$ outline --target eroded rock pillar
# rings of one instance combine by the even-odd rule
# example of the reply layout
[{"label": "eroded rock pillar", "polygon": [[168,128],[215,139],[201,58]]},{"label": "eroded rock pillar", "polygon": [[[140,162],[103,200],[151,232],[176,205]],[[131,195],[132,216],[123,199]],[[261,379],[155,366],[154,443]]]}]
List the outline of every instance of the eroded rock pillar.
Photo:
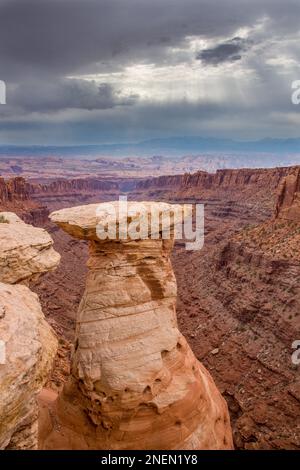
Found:
[{"label": "eroded rock pillar", "polygon": [[[176,315],[176,282],[170,260],[173,240],[154,239],[134,240],[99,240],[95,229],[99,221],[96,212],[99,205],[90,205],[57,211],[51,215],[52,220],[73,236],[89,240],[88,272],[85,291],[78,312],[74,350],[70,377],[56,404],[56,410],[59,426],[53,426],[43,447],[111,449],[232,449],[231,431],[227,407],[208,372],[196,359],[185,339],[178,329]],[[160,204],[163,212],[181,210],[178,206]],[[150,203],[141,203],[148,209]]]}]

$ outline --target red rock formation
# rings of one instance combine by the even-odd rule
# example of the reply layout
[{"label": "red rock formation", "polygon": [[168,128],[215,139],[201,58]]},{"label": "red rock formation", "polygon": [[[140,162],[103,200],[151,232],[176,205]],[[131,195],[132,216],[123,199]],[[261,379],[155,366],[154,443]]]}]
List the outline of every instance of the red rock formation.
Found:
[{"label": "red rock formation", "polygon": [[30,199],[31,185],[26,182],[24,178],[20,177],[16,177],[6,181],[2,178],[0,178],[0,203],[11,202],[15,200],[20,200],[22,201]]},{"label": "red rock formation", "polygon": [[21,177],[12,178],[6,181],[2,178],[0,178],[0,210],[7,210],[15,212],[27,223],[37,226],[41,226],[47,221],[49,213],[47,208],[32,200],[31,197],[33,190],[33,186]]},{"label": "red rock formation", "polygon": [[[216,388],[210,375],[196,359],[177,326],[175,305],[176,301],[176,282],[169,258],[174,240],[164,240],[159,236],[153,239],[133,240],[129,239],[99,240],[96,231],[99,220],[105,225],[114,219],[108,212],[99,219],[96,211],[100,206],[95,204],[57,211],[51,215],[51,219],[67,232],[77,238],[89,240],[90,257],[88,263],[89,271],[84,295],[79,308],[71,375],[51,414],[56,415],[43,442],[44,448],[106,449],[232,449],[232,441],[229,419],[226,404]],[[160,212],[164,221],[173,210],[175,221],[182,212],[181,206],[146,202],[138,204],[138,210],[148,217],[152,207]],[[135,223],[135,218],[124,219],[118,218],[117,223],[125,222]],[[170,228],[174,228],[174,223],[169,221]]]},{"label": "red rock formation", "polygon": [[191,174],[163,176],[142,180],[137,185],[137,189],[162,188],[185,188],[183,187],[190,188],[197,187],[203,189],[212,189],[231,187],[242,187],[246,185],[253,185],[257,186],[267,185],[271,187],[277,187],[280,180],[292,171],[293,167],[280,167],[282,168],[268,169],[231,169],[217,170],[216,173],[208,173],[204,171],[199,171],[195,173]]},{"label": "red rock formation", "polygon": [[282,182],[280,186],[277,204],[276,203],[275,218],[287,220],[295,222],[300,222],[300,167],[296,167],[293,173],[287,176]]},{"label": "red rock formation", "polygon": [[99,197],[102,200],[108,199],[109,200],[113,199],[119,192],[119,184],[118,180],[103,179],[95,178],[78,178],[76,179],[59,179],[54,181],[41,184],[34,183],[31,188],[33,200],[38,201],[39,203],[47,205],[51,211],[63,207],[73,206],[79,203],[99,201]]},{"label": "red rock formation", "polygon": [[34,185],[32,186],[32,190],[33,194],[43,195],[44,194],[59,194],[70,193],[95,192],[113,190],[117,190],[118,186],[117,182],[103,179],[83,178],[79,179],[62,179],[51,182],[50,183]]}]

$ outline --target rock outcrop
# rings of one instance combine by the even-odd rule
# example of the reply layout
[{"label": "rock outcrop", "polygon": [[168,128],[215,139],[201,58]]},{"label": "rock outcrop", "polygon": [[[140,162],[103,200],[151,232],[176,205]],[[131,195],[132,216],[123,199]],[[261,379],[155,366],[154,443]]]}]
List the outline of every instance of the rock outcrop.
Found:
[{"label": "rock outcrop", "polygon": [[46,321],[42,312],[37,295],[24,285],[14,285],[19,282],[27,282],[39,274],[55,268],[59,261],[59,255],[53,250],[51,237],[44,231],[27,225],[13,213],[0,213],[0,354],[0,449],[36,449],[38,444],[38,408],[36,397],[48,377],[57,348],[57,340],[51,328]]},{"label": "rock outcrop", "polygon": [[17,199],[22,201],[30,199],[31,188],[31,184],[27,183],[25,179],[21,177],[15,177],[17,178],[12,178],[6,181],[2,178],[0,178],[0,202],[10,202]]},{"label": "rock outcrop", "polygon": [[2,223],[0,223],[0,238],[1,242],[0,255],[0,281],[12,284],[24,282],[35,277],[44,272],[50,271],[56,268],[59,263],[60,256],[53,248],[53,242],[49,234],[43,229],[37,228],[26,224],[13,213],[3,212],[1,214]]},{"label": "rock outcrop", "polygon": [[300,222],[300,167],[296,167],[294,172],[286,177],[282,182],[280,186],[277,204],[276,207],[275,218],[293,222]]},{"label": "rock outcrop", "polygon": [[10,285],[0,282],[0,338],[3,350],[4,359],[0,364],[0,449],[6,448],[15,449],[37,449],[38,421],[38,408],[36,400],[36,396],[46,381],[56,352],[57,342],[51,328],[46,321],[43,314],[36,294],[32,293],[25,285]]},{"label": "rock outcrop", "polygon": [[5,181],[3,178],[0,178],[0,211],[8,211],[17,213],[26,223],[35,225],[36,226],[41,226],[47,222],[49,213],[46,207],[35,201],[33,201],[32,197],[34,190],[34,186],[21,177],[14,178],[11,178]]},{"label": "rock outcrop", "polygon": [[[99,222],[105,225],[111,221],[109,212],[97,216],[96,209],[107,206],[90,205],[57,211],[51,215],[51,219],[72,236],[89,240],[88,272],[85,292],[80,305],[77,320],[76,337],[70,377],[48,417],[48,433],[43,432],[42,444],[43,448],[87,449],[232,449],[231,431],[227,406],[208,372],[196,359],[182,334],[178,331],[175,306],[176,300],[176,282],[169,257],[173,244],[173,240],[162,239],[158,228],[155,239],[133,239],[99,240],[95,229]],[[173,210],[174,217],[169,224],[171,233],[178,219],[182,207],[161,203],[150,204],[162,212],[164,221]],[[138,203],[138,210],[149,217],[150,203]],[[117,220],[118,226],[124,220],[118,215]],[[55,426],[50,416],[55,416]],[[136,222],[133,216],[129,222]]]}]

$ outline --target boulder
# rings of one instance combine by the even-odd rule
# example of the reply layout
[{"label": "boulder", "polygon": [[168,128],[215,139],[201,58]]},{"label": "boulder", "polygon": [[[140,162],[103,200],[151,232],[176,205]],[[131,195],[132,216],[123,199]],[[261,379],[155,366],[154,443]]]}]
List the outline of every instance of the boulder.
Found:
[{"label": "boulder", "polygon": [[0,281],[12,284],[23,282],[28,282],[29,280],[37,277],[42,273],[55,269],[58,265],[60,260],[60,256],[53,248],[53,241],[49,234],[43,229],[34,227],[25,223],[17,216],[13,213],[7,212],[0,212]]}]

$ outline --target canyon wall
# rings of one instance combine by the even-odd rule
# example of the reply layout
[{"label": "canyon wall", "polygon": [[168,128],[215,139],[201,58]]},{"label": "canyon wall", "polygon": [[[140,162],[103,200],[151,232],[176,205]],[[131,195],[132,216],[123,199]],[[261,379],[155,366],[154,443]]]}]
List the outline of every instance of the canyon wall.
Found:
[{"label": "canyon wall", "polygon": [[[187,286],[188,296],[194,300],[178,309],[185,319],[182,325],[184,330],[191,328],[194,349],[207,366],[213,369],[215,378],[228,402],[234,430],[234,440],[236,448],[257,449],[298,449],[300,445],[300,431],[295,424],[300,419],[300,391],[297,367],[292,361],[292,344],[299,337],[300,325],[300,241],[299,168],[291,168],[289,175],[280,182],[275,214],[260,224],[247,225],[223,240],[212,250],[204,250],[199,258],[196,253],[190,255],[189,263],[178,266],[179,278],[192,280]],[[198,295],[199,290],[202,294],[202,300]],[[194,321],[198,323],[195,331]],[[193,265],[197,265],[198,269],[193,269]],[[215,357],[210,351],[216,351]]]},{"label": "canyon wall", "polygon": [[42,226],[48,221],[49,210],[44,205],[32,200],[33,186],[20,176],[15,178],[12,178],[5,181],[3,178],[0,178],[0,210],[5,211],[12,211],[18,214],[26,223],[35,225],[36,226]]},{"label": "canyon wall", "polygon": [[274,205],[279,185],[283,178],[290,174],[292,174],[300,167],[282,167],[271,169],[247,169],[219,170],[214,174],[201,171],[192,174],[188,174],[171,176],[164,176],[144,180],[137,183],[136,188],[132,197],[138,198],[141,193],[152,199],[162,198],[164,200],[180,201],[197,199],[204,203],[208,203],[216,205],[216,209],[225,214],[234,211],[240,204],[247,205],[252,210],[259,204],[263,213],[268,217],[274,210]]},{"label": "canyon wall", "polygon": [[0,177],[0,210],[6,210],[15,212],[27,223],[37,226],[42,226],[46,224],[48,220],[49,211],[48,207],[54,208],[66,205],[72,205],[78,202],[93,199],[112,197],[119,192],[119,179],[113,179],[80,178],[74,179],[59,179],[54,181],[42,183],[32,182],[27,182],[23,177],[16,177],[6,180]]},{"label": "canyon wall", "polygon": [[41,196],[50,194],[57,195],[68,193],[97,192],[101,191],[118,190],[118,183],[114,181],[102,179],[90,178],[79,178],[77,179],[62,179],[43,184],[31,184],[31,190],[32,194]]},{"label": "canyon wall", "polygon": [[19,200],[23,201],[28,200],[33,196],[38,195],[54,195],[58,196],[65,193],[75,193],[116,190],[119,188],[118,182],[113,180],[97,179],[91,178],[65,179],[61,179],[46,183],[41,184],[28,182],[22,177],[17,177],[6,180],[0,177],[0,203],[11,202]]},{"label": "canyon wall", "polygon": [[35,183],[31,184],[31,196],[33,200],[47,206],[52,211],[64,207],[70,207],[79,203],[83,203],[101,201],[114,198],[119,192],[119,178],[112,179],[96,178],[86,177],[88,178],[64,179],[58,179],[50,182],[46,182],[41,184]]},{"label": "canyon wall", "polygon": [[257,188],[268,187],[266,188],[276,189],[281,179],[293,171],[293,167],[281,167],[272,169],[231,169],[217,170],[216,173],[208,173],[204,171],[200,171],[190,174],[163,176],[143,180],[137,183],[137,190],[154,189],[156,188],[161,189],[186,189],[191,192],[195,188],[202,190],[215,189],[239,189],[251,186]]}]

